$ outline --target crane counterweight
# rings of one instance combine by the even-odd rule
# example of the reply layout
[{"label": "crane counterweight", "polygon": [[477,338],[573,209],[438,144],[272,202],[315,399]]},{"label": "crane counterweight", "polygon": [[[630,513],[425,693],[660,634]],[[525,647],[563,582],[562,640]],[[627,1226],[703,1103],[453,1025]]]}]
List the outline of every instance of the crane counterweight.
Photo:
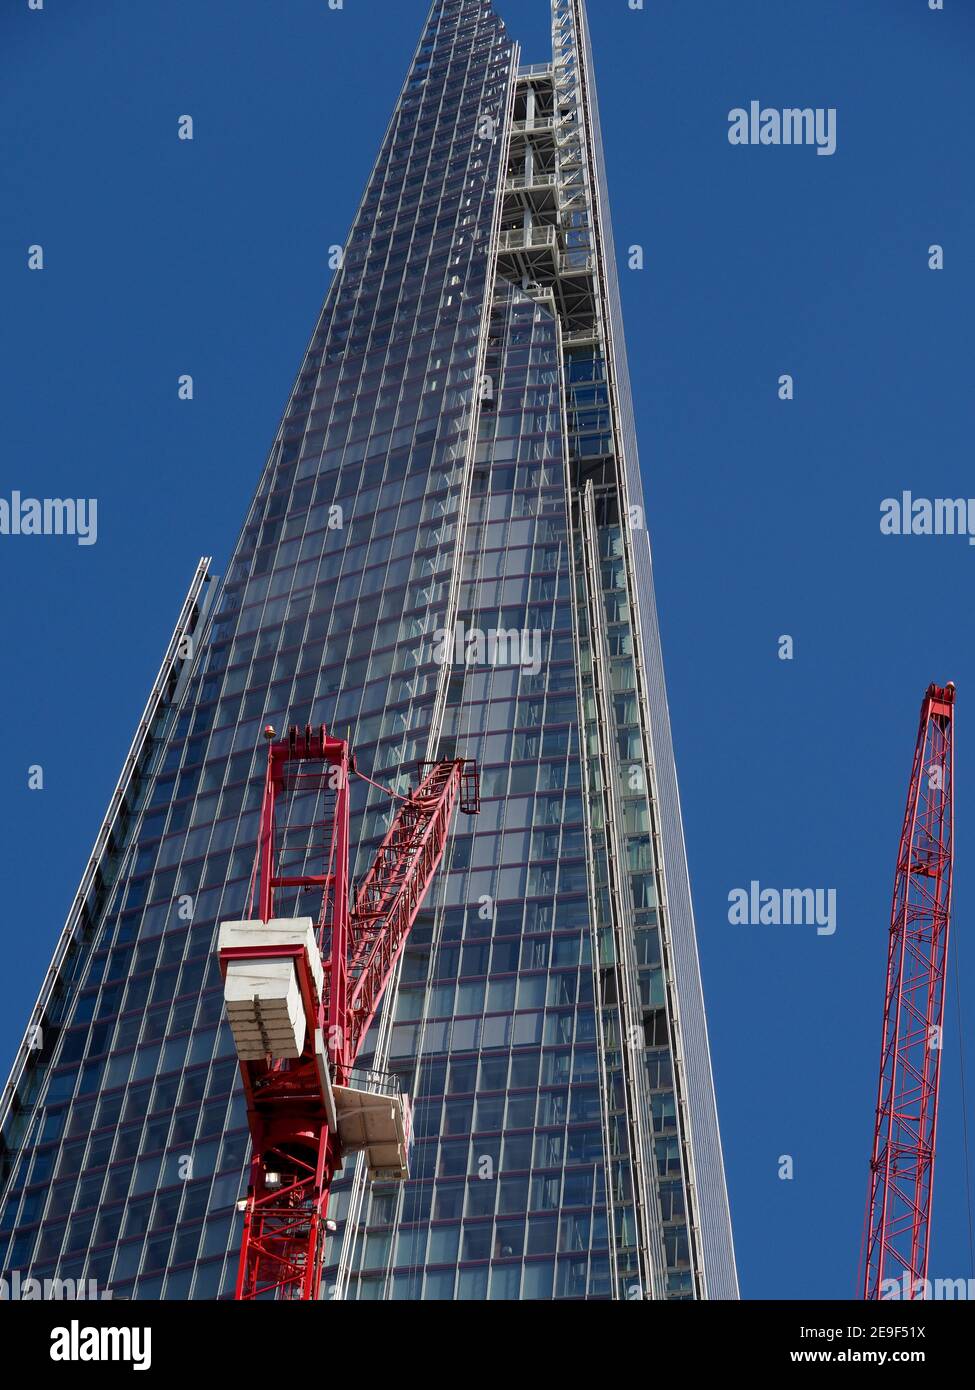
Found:
[{"label": "crane counterweight", "polygon": [[[253,1144],[235,1297],[319,1299],[326,1236],[334,1226],[326,1217],[331,1182],[347,1155],[364,1153],[370,1180],[399,1181],[407,1178],[412,1119],[410,1101],[393,1078],[355,1069],[357,1058],[412,926],[443,857],[455,804],[470,815],[479,811],[478,771],[472,762],[454,758],[420,766],[420,785],[404,798],[364,880],[351,900],[349,870],[349,779],[356,769],[347,742],[306,726],[279,741],[271,728],[259,836],[257,878],[260,917],[221,924],[217,950],[225,987],[225,1006],[238,1054]],[[304,872],[308,846],[301,847],[301,873],[284,873],[288,823],[277,825],[276,807],[285,792],[314,801],[317,819],[301,830],[325,829],[325,873]],[[288,889],[321,891],[319,919],[275,917],[275,892]]]}]

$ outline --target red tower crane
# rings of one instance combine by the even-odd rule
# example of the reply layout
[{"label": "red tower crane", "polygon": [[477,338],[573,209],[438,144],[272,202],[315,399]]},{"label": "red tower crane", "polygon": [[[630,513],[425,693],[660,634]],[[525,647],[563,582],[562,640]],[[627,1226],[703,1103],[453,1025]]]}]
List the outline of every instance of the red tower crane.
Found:
[{"label": "red tower crane", "polygon": [[864,1299],[881,1299],[887,1281],[896,1280],[903,1297],[923,1297],[927,1278],[953,860],[953,721],[956,687],[951,683],[942,688],[932,684],[924,697],[896,868],[890,929],[876,1122],[871,1161],[862,1288]]},{"label": "red tower crane", "polygon": [[[376,1073],[356,1076],[355,1061],[412,925],[443,856],[455,802],[469,815],[479,810],[478,773],[473,762],[455,759],[420,766],[421,785],[404,798],[370,869],[349,903],[349,777],[357,771],[347,742],[309,726],[269,745],[258,852],[259,919],[221,924],[218,951],[225,987],[225,1004],[238,1052],[253,1146],[235,1298],[317,1299],[320,1295],[330,1185],[346,1154],[365,1151],[371,1179],[402,1180],[408,1175],[411,1116],[409,1098]],[[275,918],[275,890],[315,890],[323,893],[319,918]],[[289,859],[304,870],[309,830],[324,829],[323,874],[287,873]],[[288,797],[288,816],[279,822],[275,810]],[[303,804],[312,817],[304,822],[294,808]]]}]

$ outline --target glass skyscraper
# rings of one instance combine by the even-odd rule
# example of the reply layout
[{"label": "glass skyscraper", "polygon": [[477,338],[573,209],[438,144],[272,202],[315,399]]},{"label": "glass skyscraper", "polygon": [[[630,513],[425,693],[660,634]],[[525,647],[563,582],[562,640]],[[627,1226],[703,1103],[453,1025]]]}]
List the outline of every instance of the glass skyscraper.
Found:
[{"label": "glass skyscraper", "polygon": [[[461,818],[367,1046],[365,1065],[397,1074],[416,1106],[410,1181],[371,1186],[350,1158],[333,1195],[327,1296],[358,1299],[732,1299],[738,1294],[663,674],[584,0],[552,0],[553,60],[527,67],[489,0],[436,0],[224,580],[200,563],[2,1099],[0,1273],[95,1281],[121,1298],[215,1299],[233,1290],[249,1139],[213,944],[219,921],[246,917],[264,766],[263,725],[321,724],[353,742],[359,765],[378,782],[401,787],[419,759],[458,755],[479,760],[484,808],[476,822]],[[354,785],[352,838],[363,874],[393,813],[388,796],[361,781]],[[308,915],[307,903],[278,897],[278,915]]]}]

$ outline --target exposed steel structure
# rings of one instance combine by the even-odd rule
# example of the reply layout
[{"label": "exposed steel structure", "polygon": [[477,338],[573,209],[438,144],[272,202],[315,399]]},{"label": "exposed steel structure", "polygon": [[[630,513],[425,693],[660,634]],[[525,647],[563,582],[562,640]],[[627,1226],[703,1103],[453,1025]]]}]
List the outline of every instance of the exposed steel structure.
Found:
[{"label": "exposed steel structure", "polygon": [[[322,729],[292,729],[287,739],[270,743],[260,829],[257,880],[260,921],[223,924],[219,951],[229,1014],[237,1043],[252,1142],[250,1184],[246,1201],[236,1298],[317,1299],[320,1295],[329,1189],[345,1152],[367,1150],[373,1176],[396,1179],[405,1176],[410,1123],[409,1100],[372,1073],[363,1085],[352,1069],[408,934],[442,858],[455,803],[471,815],[479,810],[477,769],[472,763],[454,759],[421,766],[421,785],[404,798],[370,870],[349,903],[349,778],[357,771],[347,743]],[[317,928],[307,919],[275,918],[275,892],[291,889],[322,892]],[[308,831],[324,830],[323,874],[287,873],[289,857],[306,862]],[[286,796],[291,810],[303,797],[315,809],[312,821],[297,825],[279,814]],[[391,1150],[399,1154],[392,1169],[378,1168],[376,1154]]]},{"label": "exposed steel structure", "polygon": [[953,774],[955,686],[930,686],[924,698],[897,861],[889,938],[886,989],[875,1133],[871,1160],[862,1289],[864,1299],[881,1299],[886,1281],[896,1280],[903,1297],[922,1297],[927,1279],[953,859]]}]

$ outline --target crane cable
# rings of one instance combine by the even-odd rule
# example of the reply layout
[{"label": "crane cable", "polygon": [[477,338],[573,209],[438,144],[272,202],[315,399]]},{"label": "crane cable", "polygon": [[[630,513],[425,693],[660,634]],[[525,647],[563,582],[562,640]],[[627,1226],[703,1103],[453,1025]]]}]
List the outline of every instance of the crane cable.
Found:
[{"label": "crane cable", "polygon": [[375,781],[357,769],[350,769],[354,774],[374,788],[393,798],[406,802],[410,801],[410,797],[397,792],[391,788]]}]

